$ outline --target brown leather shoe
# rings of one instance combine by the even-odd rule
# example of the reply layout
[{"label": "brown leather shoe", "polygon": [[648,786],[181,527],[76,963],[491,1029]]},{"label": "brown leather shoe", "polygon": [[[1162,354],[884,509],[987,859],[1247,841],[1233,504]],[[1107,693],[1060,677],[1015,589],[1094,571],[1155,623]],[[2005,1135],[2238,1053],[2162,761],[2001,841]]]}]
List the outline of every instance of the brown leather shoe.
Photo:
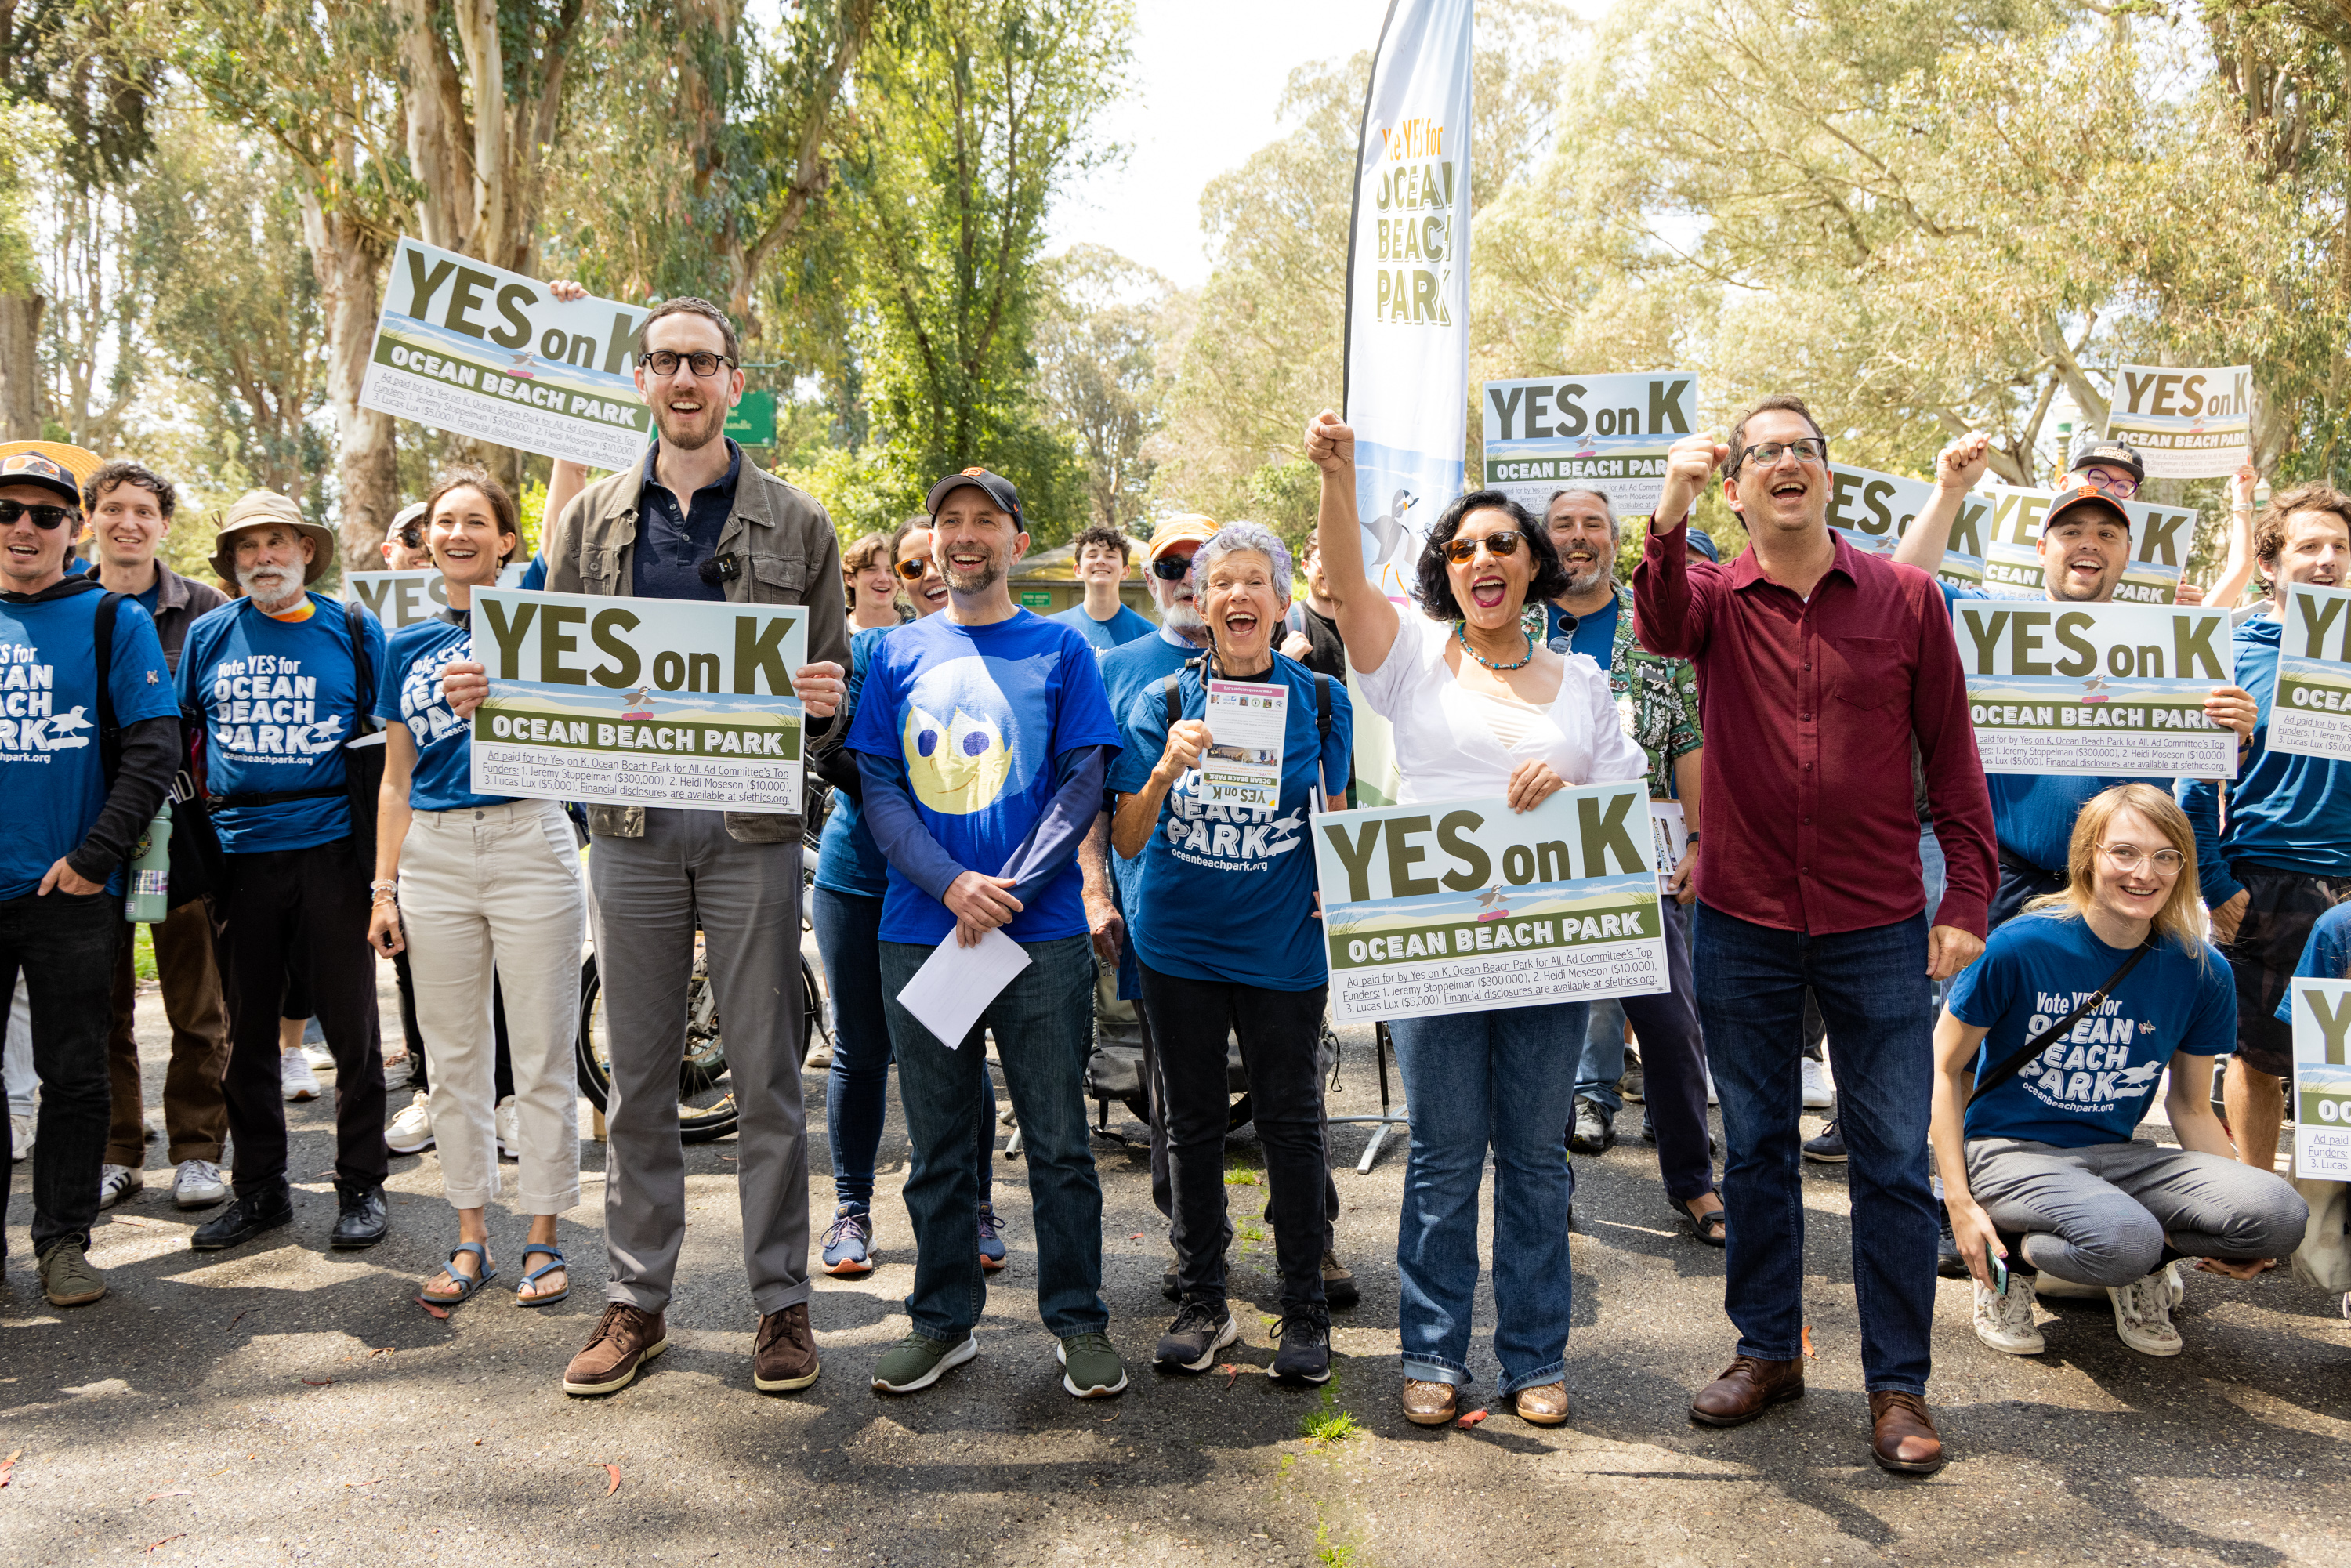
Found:
[{"label": "brown leather shoe", "polygon": [[811,1385],[818,1378],[820,1369],[805,1301],[761,1316],[755,1339],[753,1377],[755,1388],[762,1392],[793,1392]]},{"label": "brown leather shoe", "polygon": [[1689,1413],[1693,1421],[1721,1427],[1739,1426],[1763,1415],[1773,1404],[1802,1396],[1804,1390],[1802,1360],[1767,1361],[1739,1354],[1719,1376],[1693,1396]]},{"label": "brown leather shoe", "polygon": [[1872,1454],[1880,1468],[1896,1473],[1925,1475],[1938,1472],[1947,1462],[1946,1451],[1922,1396],[1901,1391],[1881,1391],[1868,1396],[1873,1424]]},{"label": "brown leather shoe", "polygon": [[1540,1426],[1559,1426],[1567,1420],[1571,1406],[1564,1381],[1519,1389],[1513,1396],[1515,1413],[1524,1421]]},{"label": "brown leather shoe", "polygon": [[664,1317],[622,1303],[609,1304],[588,1344],[569,1363],[562,1380],[565,1393],[580,1396],[600,1396],[617,1392],[632,1381],[644,1363],[666,1349]]},{"label": "brown leather shoe", "polygon": [[1441,1426],[1454,1420],[1457,1409],[1457,1399],[1454,1385],[1444,1382],[1413,1379],[1405,1381],[1401,1396],[1404,1412],[1411,1423],[1426,1427]]}]

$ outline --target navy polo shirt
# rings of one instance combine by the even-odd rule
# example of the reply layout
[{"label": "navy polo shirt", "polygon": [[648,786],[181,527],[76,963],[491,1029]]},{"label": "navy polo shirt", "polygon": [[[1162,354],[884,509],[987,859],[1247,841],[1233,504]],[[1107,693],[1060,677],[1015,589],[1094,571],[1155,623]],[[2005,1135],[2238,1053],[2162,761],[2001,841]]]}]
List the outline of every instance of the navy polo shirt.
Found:
[{"label": "navy polo shirt", "polygon": [[741,447],[727,438],[729,463],[722,480],[696,490],[682,516],[676,496],[656,478],[659,440],[649,447],[641,477],[638,535],[632,553],[632,591],[636,597],[724,601],[724,584],[702,580],[697,570],[701,562],[715,556],[725,524],[732,511],[742,463]]}]

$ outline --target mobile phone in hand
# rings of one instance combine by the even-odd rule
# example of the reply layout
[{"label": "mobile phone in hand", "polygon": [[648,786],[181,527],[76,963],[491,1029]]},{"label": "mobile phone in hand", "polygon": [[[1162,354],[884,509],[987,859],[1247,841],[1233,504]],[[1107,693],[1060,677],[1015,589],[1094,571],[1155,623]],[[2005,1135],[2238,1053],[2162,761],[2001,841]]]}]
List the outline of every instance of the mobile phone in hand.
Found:
[{"label": "mobile phone in hand", "polygon": [[1992,1277],[1992,1287],[1997,1294],[2004,1296],[2008,1293],[2010,1282],[2010,1271],[2003,1257],[1987,1246],[1985,1254]]}]

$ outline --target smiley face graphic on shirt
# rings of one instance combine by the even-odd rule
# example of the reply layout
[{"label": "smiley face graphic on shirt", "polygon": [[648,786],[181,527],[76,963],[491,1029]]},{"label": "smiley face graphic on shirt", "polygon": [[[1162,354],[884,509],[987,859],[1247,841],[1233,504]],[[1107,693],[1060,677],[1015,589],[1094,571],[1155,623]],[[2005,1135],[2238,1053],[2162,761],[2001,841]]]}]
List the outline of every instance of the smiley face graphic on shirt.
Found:
[{"label": "smiley face graphic on shirt", "polygon": [[1026,789],[1035,768],[1029,756],[1042,747],[1037,743],[1023,745],[1011,691],[1040,677],[1031,662],[1017,664],[973,654],[925,669],[908,692],[900,739],[912,790],[925,808],[956,816],[985,811],[1008,792]]}]

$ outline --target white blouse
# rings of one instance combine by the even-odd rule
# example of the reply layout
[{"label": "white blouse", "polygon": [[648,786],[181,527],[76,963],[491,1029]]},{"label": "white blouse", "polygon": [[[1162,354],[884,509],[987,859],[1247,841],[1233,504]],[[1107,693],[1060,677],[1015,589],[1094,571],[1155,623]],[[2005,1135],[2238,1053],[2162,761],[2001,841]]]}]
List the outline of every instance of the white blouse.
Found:
[{"label": "white blouse", "polygon": [[1527,760],[1547,762],[1569,786],[1642,779],[1646,759],[1625,732],[1604,672],[1586,654],[1566,654],[1559,692],[1546,708],[1464,689],[1445,660],[1446,644],[1456,636],[1453,622],[1438,622],[1400,605],[1397,635],[1380,668],[1367,673],[1349,664],[1362,700],[1393,725],[1401,804],[1492,797],[1504,793],[1511,772]]}]

